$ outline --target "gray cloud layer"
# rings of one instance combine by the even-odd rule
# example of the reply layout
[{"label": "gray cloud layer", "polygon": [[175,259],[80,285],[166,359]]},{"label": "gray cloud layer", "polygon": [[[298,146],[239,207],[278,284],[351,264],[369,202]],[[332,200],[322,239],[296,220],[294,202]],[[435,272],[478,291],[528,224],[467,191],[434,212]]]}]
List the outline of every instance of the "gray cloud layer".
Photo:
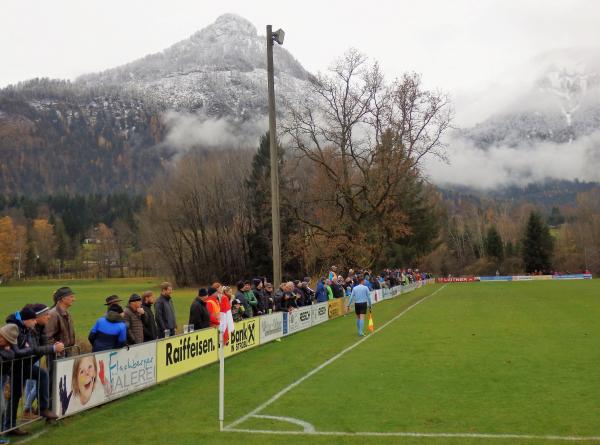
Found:
[{"label": "gray cloud layer", "polygon": [[169,111],[162,116],[168,131],[165,143],[183,152],[193,148],[226,148],[257,147],[261,136],[268,130],[268,120],[264,117],[240,123],[225,119],[219,119],[209,118],[201,113],[190,113]]},{"label": "gray cloud layer", "polygon": [[448,156],[450,160],[448,164],[433,160],[428,160],[426,170],[431,180],[440,185],[465,185],[477,188],[491,189],[509,185],[523,185],[548,179],[559,179],[596,181],[600,180],[600,130],[588,136],[582,137],[570,143],[559,144],[548,142],[542,142],[535,144],[524,144],[516,147],[496,146],[483,150],[476,147],[470,141],[459,138],[451,141]]}]

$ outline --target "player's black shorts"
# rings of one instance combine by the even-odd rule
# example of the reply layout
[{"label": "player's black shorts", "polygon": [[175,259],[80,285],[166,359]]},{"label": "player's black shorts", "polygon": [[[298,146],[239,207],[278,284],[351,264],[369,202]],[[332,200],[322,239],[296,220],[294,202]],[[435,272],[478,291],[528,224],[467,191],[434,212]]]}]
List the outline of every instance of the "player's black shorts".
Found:
[{"label": "player's black shorts", "polygon": [[357,315],[362,314],[366,314],[368,305],[367,301],[363,303],[355,303],[355,312]]}]

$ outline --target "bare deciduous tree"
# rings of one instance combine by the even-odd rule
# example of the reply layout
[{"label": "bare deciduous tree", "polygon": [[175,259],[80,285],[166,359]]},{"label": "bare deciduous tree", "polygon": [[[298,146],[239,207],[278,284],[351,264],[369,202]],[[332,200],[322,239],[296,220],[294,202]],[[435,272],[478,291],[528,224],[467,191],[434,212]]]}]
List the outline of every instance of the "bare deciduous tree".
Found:
[{"label": "bare deciduous tree", "polygon": [[307,192],[301,201],[304,205],[297,208],[296,215],[316,236],[325,238],[332,246],[332,252],[341,253],[346,261],[357,261],[365,265],[372,265],[384,245],[410,234],[411,230],[404,204],[407,193],[416,193],[420,178],[420,164],[426,155],[443,156],[445,147],[441,137],[450,126],[451,112],[448,99],[444,94],[423,90],[417,74],[406,74],[391,84],[386,84],[377,64],[368,65],[365,57],[355,50],[351,50],[332,67],[330,75],[319,75],[313,85],[312,92],[302,101],[289,106],[289,118],[283,125],[285,134],[290,137],[297,154],[311,163],[309,179],[313,192]]}]

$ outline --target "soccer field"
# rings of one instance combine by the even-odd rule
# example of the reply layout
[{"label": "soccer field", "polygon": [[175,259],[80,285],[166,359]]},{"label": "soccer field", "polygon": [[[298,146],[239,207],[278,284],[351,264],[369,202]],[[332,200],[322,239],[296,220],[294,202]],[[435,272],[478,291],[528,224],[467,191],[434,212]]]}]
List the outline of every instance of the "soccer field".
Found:
[{"label": "soccer field", "polygon": [[538,443],[574,441],[600,443],[600,350],[597,345],[600,334],[600,281],[555,282],[529,282],[432,285],[374,306],[374,315],[377,331],[363,340],[355,336],[354,316],[343,317],[226,360],[226,432],[219,432],[217,418],[218,365],[212,365],[138,394],[60,422],[59,426],[43,429],[40,423],[33,430],[44,434],[30,443],[58,444],[63,443],[165,443],[182,444],[209,443],[284,444],[327,443],[361,444],[370,443],[434,444],[453,443]]}]

